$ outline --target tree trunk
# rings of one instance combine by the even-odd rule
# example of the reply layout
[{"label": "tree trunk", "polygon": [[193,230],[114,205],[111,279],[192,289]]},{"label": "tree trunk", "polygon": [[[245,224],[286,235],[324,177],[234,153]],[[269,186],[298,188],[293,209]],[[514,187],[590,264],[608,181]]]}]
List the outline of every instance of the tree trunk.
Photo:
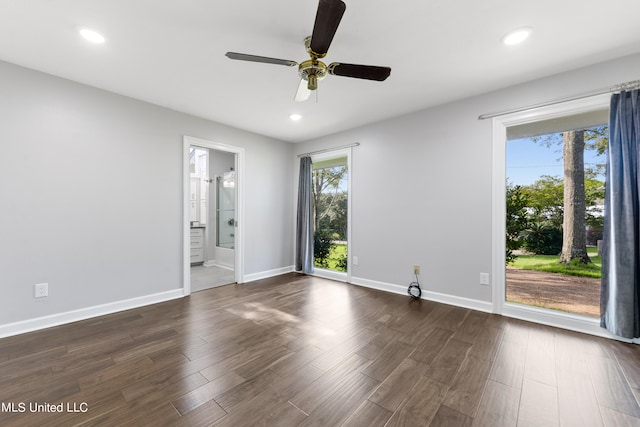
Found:
[{"label": "tree trunk", "polygon": [[584,176],[584,131],[568,131],[563,134],[564,183],[564,207],[563,230],[563,245],[560,259],[560,263],[568,263],[576,258],[584,263],[589,263],[590,259],[586,251],[585,226],[585,199]]}]

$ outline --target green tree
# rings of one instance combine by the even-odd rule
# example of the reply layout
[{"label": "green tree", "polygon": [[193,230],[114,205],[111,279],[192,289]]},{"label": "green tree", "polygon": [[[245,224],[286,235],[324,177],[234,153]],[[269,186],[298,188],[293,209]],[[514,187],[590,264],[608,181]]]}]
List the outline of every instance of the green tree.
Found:
[{"label": "green tree", "polygon": [[324,214],[318,222],[317,230],[322,230],[330,232],[334,235],[334,240],[346,240],[347,230],[347,194],[344,190],[340,192],[328,194],[321,194],[318,199],[318,205],[320,209]]},{"label": "green tree", "polygon": [[540,224],[544,223],[559,228],[562,226],[563,218],[563,197],[564,192],[563,181],[561,178],[547,175],[543,175],[531,185],[523,186],[521,191],[527,197],[528,203],[528,207],[532,209],[531,217],[532,221]]},{"label": "green tree", "polygon": [[567,131],[559,134],[551,134],[533,139],[549,147],[553,145],[562,145],[564,171],[563,188],[562,223],[563,242],[560,263],[568,263],[574,260],[584,263],[589,263],[590,259],[586,250],[586,232],[587,218],[586,209],[587,203],[585,185],[585,172],[596,174],[602,172],[603,168],[601,164],[593,165],[589,168],[585,168],[584,159],[584,149],[596,150],[598,154],[605,153],[608,142],[608,126],[599,126],[588,129]]},{"label": "green tree", "polygon": [[336,219],[339,215],[338,211],[340,207],[340,203],[341,199],[346,200],[346,192],[340,188],[342,182],[347,175],[347,166],[336,166],[334,167],[314,169],[312,176],[313,187],[312,185],[315,213],[315,230],[321,229],[321,223],[326,223],[325,219],[329,221]]},{"label": "green tree", "polygon": [[514,186],[507,182],[506,191],[506,260],[507,264],[513,262],[517,257],[513,252],[522,246],[522,242],[520,238],[521,233],[527,229],[529,225],[529,219],[527,211],[528,201],[527,195],[522,191],[522,187],[518,185]]},{"label": "green tree", "polygon": [[604,226],[604,216],[601,208],[597,210],[597,207],[604,205],[605,187],[605,182],[601,180],[597,179],[596,172],[590,169],[585,171],[585,197],[587,209],[586,212],[586,225],[590,227],[602,229]]},{"label": "green tree", "polygon": [[564,263],[569,263],[574,260],[587,264],[591,262],[587,252],[586,243],[586,211],[584,157],[585,145],[584,130],[572,130],[563,133],[563,153],[564,187],[563,232],[563,244],[559,262]]}]

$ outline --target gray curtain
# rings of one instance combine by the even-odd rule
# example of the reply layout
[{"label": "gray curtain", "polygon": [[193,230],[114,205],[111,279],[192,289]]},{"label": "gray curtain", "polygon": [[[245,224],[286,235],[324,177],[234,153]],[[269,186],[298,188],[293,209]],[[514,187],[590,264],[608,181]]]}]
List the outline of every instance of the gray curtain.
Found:
[{"label": "gray curtain", "polygon": [[640,169],[640,92],[635,90],[612,95],[610,115],[610,134],[607,155],[606,187],[605,196],[605,222],[602,257],[601,320],[601,326],[618,336],[631,339],[640,337],[640,291],[638,287],[640,263],[640,208],[639,203]]},{"label": "gray curtain", "polygon": [[300,159],[300,167],[297,212],[296,243],[296,255],[295,259],[296,265],[296,271],[300,271],[306,274],[313,273],[314,247],[314,241],[313,228],[314,224],[313,211],[312,184],[312,164],[311,157],[305,156]]}]

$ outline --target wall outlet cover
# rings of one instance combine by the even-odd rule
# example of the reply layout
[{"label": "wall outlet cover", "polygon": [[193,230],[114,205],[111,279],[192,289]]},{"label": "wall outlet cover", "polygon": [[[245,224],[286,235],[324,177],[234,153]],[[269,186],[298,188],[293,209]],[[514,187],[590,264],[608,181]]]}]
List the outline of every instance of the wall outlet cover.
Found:
[{"label": "wall outlet cover", "polygon": [[483,285],[489,285],[490,283],[489,278],[489,274],[487,273],[480,273],[480,284]]},{"label": "wall outlet cover", "polygon": [[41,283],[35,285],[35,298],[40,298],[47,297],[48,295],[48,283]]}]

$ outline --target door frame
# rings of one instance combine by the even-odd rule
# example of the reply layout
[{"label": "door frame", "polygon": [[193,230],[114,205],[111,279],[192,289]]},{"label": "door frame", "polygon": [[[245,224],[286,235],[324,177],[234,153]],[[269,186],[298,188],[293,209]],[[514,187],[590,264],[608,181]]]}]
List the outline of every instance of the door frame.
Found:
[{"label": "door frame", "polygon": [[543,324],[600,336],[612,336],[601,328],[599,319],[568,313],[507,302],[505,298],[506,291],[505,254],[505,237],[506,197],[505,193],[506,177],[506,156],[507,128],[518,125],[550,119],[580,114],[609,107],[610,99],[610,94],[603,94],[577,100],[560,103],[496,117],[492,118],[492,140],[493,158],[492,191],[492,273],[493,280],[492,295],[493,313]]},{"label": "door frame", "polygon": [[244,214],[245,210],[244,201],[244,188],[245,152],[244,148],[184,135],[183,140],[183,218],[182,224],[183,234],[183,293],[186,297],[191,294],[190,269],[190,209],[190,172],[189,153],[192,146],[210,149],[235,154],[236,188],[236,226],[234,256],[234,277],[236,284],[244,283]]}]

